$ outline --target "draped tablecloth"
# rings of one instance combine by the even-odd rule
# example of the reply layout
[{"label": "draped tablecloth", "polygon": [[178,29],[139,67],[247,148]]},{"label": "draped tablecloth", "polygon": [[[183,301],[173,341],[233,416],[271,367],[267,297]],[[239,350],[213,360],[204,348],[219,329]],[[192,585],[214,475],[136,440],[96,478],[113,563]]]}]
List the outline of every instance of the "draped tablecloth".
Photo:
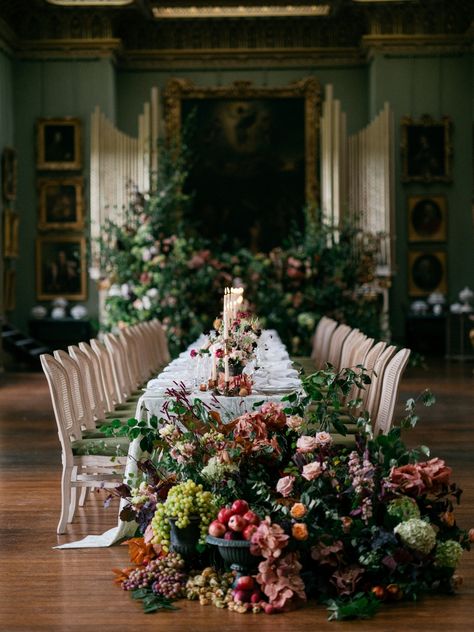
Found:
[{"label": "draped tablecloth", "polygon": [[[200,399],[212,409],[219,412],[224,423],[229,422],[246,412],[252,412],[256,403],[270,401],[279,402],[284,395],[300,388],[301,384],[296,370],[292,368],[292,364],[287,352],[276,331],[268,329],[262,333],[256,352],[256,366],[250,367],[253,372],[254,389],[251,395],[243,397],[228,397],[198,390],[199,374],[199,359],[191,358],[191,350],[202,348],[208,339],[203,335],[167,366],[159,376],[149,381],[137,403],[136,418],[143,420],[154,415],[160,418],[166,415],[162,407],[169,398],[167,394],[168,389],[183,387],[190,392],[188,396],[190,400]],[[125,538],[134,536],[137,526],[135,522],[124,522],[119,519],[117,526],[100,535],[90,535],[82,540],[61,545],[55,548],[74,548],[107,547]],[[137,462],[141,457],[140,438],[136,438],[130,445],[124,480],[137,473]]]}]

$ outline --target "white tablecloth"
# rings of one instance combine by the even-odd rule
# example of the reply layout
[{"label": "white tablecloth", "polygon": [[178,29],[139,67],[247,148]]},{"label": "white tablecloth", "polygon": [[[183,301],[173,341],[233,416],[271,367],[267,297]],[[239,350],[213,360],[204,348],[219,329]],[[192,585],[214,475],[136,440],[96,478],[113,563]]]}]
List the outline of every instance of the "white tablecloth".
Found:
[{"label": "white tablecloth", "polygon": [[[245,413],[253,410],[256,403],[264,401],[272,401],[279,402],[285,394],[299,388],[301,384],[297,372],[293,369],[287,351],[275,330],[266,330],[262,334],[257,351],[257,366],[253,374],[254,392],[247,397],[228,397],[199,391],[197,387],[196,372],[198,360],[191,358],[190,350],[202,348],[207,338],[202,336],[177,358],[170,363],[159,376],[149,381],[137,404],[136,415],[137,419],[145,419],[155,415],[159,418],[163,415],[162,407],[167,398],[166,393],[168,388],[183,384],[190,390],[189,398],[201,400],[220,413],[223,423],[228,422]],[[100,535],[87,537],[82,540],[61,545],[55,548],[74,548],[107,547],[127,537],[132,537],[136,530],[136,522],[129,523],[119,520],[117,526]],[[142,457],[139,437],[130,444],[125,480],[137,472],[137,461]]]}]

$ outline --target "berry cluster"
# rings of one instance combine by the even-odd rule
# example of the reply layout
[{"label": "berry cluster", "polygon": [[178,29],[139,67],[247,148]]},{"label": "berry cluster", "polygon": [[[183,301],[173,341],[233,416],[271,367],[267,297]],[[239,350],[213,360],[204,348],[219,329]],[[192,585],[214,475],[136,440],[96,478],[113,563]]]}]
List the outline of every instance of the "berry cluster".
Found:
[{"label": "berry cluster", "polygon": [[155,594],[159,594],[170,599],[177,599],[183,596],[185,586],[187,577],[183,571],[184,565],[184,561],[178,553],[169,553],[168,555],[152,560],[144,567],[135,569],[122,584],[123,589],[129,591],[141,588],[151,588]]}]

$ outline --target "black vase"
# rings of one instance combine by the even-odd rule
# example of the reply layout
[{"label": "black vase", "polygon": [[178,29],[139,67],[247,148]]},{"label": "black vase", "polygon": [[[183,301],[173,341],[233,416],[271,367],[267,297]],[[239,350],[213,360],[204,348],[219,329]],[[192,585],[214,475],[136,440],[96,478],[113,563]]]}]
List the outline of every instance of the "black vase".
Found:
[{"label": "black vase", "polygon": [[173,518],[169,518],[170,528],[170,537],[171,549],[175,552],[180,554],[182,558],[186,561],[192,560],[198,556],[197,546],[200,538],[200,517],[192,517],[188,526],[181,528],[177,527],[176,524],[177,519]]}]

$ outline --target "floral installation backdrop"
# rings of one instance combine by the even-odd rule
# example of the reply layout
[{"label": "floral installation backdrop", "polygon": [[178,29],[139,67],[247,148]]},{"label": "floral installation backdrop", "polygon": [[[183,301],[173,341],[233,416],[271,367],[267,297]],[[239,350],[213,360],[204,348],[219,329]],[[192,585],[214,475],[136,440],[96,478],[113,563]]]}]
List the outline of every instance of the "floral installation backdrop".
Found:
[{"label": "floral installation backdrop", "polygon": [[243,246],[230,253],[217,242],[210,243],[200,236],[199,226],[192,216],[192,196],[183,193],[187,175],[185,152],[172,159],[162,151],[161,167],[152,190],[148,195],[134,194],[123,225],[112,222],[103,227],[101,242],[100,287],[107,290],[105,326],[110,329],[158,317],[167,329],[171,353],[175,354],[212,325],[212,321],[219,309],[224,286],[243,285],[251,310],[258,314],[264,327],[277,329],[293,355],[307,355],[315,326],[322,315],[328,315],[359,328],[371,336],[380,336],[380,300],[370,284],[374,277],[377,239],[347,224],[338,231],[322,224],[315,209],[307,208],[304,235],[295,231],[282,246],[265,253],[253,252]]}]

